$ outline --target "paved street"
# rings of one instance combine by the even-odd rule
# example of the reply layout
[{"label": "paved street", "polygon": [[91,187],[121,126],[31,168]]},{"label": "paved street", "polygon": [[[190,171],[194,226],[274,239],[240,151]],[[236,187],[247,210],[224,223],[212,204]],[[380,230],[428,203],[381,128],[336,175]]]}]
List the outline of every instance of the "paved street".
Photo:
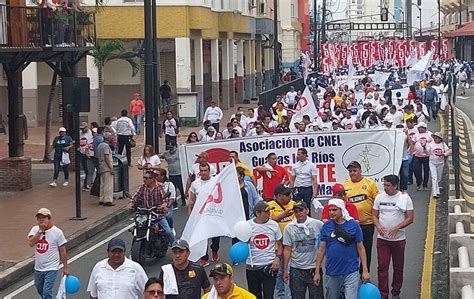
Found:
[{"label": "paved street", "polygon": [[[415,220],[413,225],[408,229],[407,238],[404,286],[403,285],[402,294],[404,298],[419,298],[422,272],[423,268],[423,257],[427,218],[427,209],[429,192],[417,192],[413,186],[410,186],[410,191],[415,207]],[[107,230],[93,237],[70,253],[70,272],[81,280],[81,291],[76,295],[67,297],[80,298],[87,298],[86,290],[89,277],[91,271],[96,262],[106,257],[106,245],[108,240],[113,236],[119,236],[125,239],[128,247],[131,243],[131,233],[127,231],[132,222],[131,219],[126,219]],[[33,285],[32,276],[24,279],[0,293],[0,297],[8,299],[13,298],[21,299],[28,298],[36,298],[36,292]],[[146,266],[146,271],[149,276],[158,275],[161,265],[170,262],[169,254],[165,259],[150,264]],[[175,215],[175,224],[179,236],[184,227],[186,218],[186,209],[180,208]],[[237,283],[242,286],[246,287],[244,265],[239,265],[235,270]],[[226,239],[220,243],[222,247],[220,253],[222,261],[228,261],[227,251],[230,247],[230,239]],[[372,279],[376,283],[376,266],[374,262],[371,267]],[[376,256],[375,244],[373,254]]]}]

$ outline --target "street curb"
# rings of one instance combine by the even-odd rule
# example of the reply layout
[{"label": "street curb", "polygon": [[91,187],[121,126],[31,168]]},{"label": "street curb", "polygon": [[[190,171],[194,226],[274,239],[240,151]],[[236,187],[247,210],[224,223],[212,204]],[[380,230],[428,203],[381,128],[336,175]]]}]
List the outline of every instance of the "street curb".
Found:
[{"label": "street curb", "polygon": [[[110,227],[114,224],[126,218],[133,212],[122,208],[109,215],[108,215],[66,238],[68,239],[67,247],[68,251],[76,247],[86,240]],[[19,262],[11,267],[0,273],[0,290],[3,290],[24,277],[32,274],[34,267],[34,258],[33,256]]]}]

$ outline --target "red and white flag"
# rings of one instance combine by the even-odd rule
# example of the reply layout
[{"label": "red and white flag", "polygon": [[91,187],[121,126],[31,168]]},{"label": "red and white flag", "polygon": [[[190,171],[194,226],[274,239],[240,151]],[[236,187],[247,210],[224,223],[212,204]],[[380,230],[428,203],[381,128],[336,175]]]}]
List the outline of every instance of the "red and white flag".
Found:
[{"label": "red and white flag", "polygon": [[318,114],[318,112],[316,108],[310,91],[308,87],[306,86],[302,95],[298,102],[293,115],[290,122],[290,130],[293,130],[295,122],[299,122],[302,121],[304,115],[309,115],[310,119],[314,119]]},{"label": "red and white flag", "polygon": [[245,219],[245,215],[235,164],[231,163],[224,168],[217,176],[211,178],[211,182],[207,183],[199,190],[194,207],[186,224],[181,238],[187,241],[190,247],[190,255],[189,260],[196,262],[207,253],[207,242],[209,238],[221,236],[234,237],[233,232],[233,228],[236,223]]}]

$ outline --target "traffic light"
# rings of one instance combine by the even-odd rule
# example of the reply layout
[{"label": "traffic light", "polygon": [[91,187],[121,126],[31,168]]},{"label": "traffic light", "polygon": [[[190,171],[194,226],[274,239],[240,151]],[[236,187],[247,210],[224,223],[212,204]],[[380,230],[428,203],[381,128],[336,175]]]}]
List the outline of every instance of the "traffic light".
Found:
[{"label": "traffic light", "polygon": [[381,21],[384,22],[388,21],[388,8],[381,8]]}]

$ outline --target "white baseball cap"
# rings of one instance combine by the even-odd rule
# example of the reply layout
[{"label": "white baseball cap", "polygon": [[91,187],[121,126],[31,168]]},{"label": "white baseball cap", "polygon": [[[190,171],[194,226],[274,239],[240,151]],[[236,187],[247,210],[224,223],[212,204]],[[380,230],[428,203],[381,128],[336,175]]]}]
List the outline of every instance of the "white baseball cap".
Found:
[{"label": "white baseball cap", "polygon": [[59,132],[66,132],[67,131],[65,127],[60,127],[59,130]]},{"label": "white baseball cap", "polygon": [[37,211],[36,216],[40,215],[47,216],[51,217],[52,215],[50,210],[46,208],[41,208]]}]

